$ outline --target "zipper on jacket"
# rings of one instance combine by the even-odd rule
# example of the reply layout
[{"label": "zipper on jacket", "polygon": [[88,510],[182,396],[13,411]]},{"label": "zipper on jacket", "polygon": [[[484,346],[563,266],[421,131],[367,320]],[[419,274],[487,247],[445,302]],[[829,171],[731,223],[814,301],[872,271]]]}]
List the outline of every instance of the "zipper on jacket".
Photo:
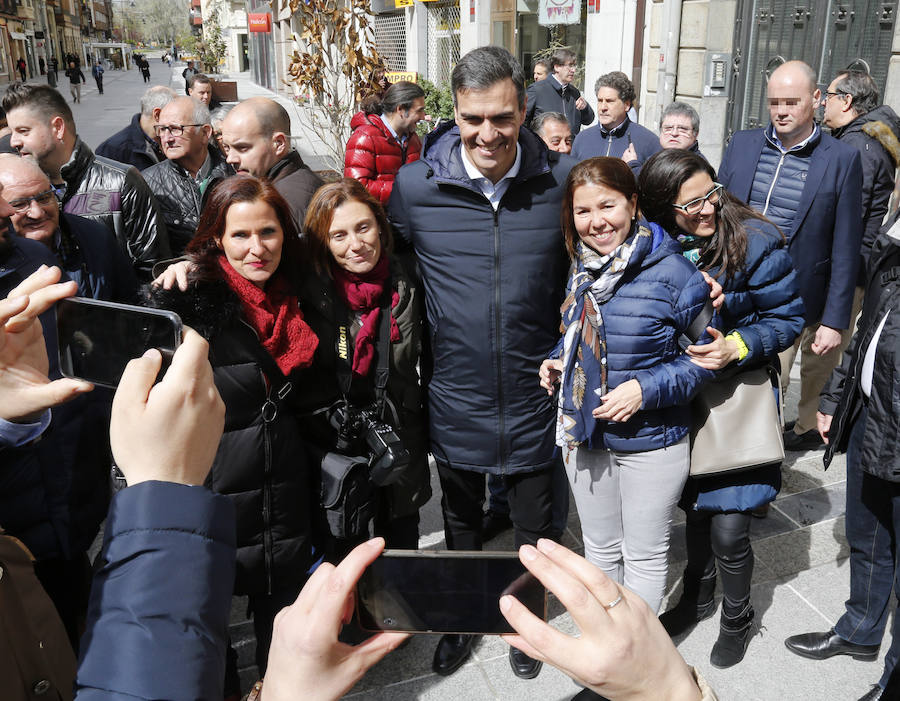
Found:
[{"label": "zipper on jacket", "polygon": [[495,346],[497,370],[497,389],[499,429],[498,438],[500,473],[505,475],[506,469],[505,432],[504,409],[502,378],[501,321],[500,262],[500,235],[498,210],[494,208],[493,217],[494,253],[494,288]]},{"label": "zipper on jacket", "polygon": [[762,214],[767,216],[767,211],[769,206],[771,197],[781,169],[787,154],[787,152],[782,151],[780,159],[775,171],[774,175],[767,194]]},{"label": "zipper on jacket", "polygon": [[612,132],[610,132],[608,138],[608,142],[607,151],[605,155],[609,157],[611,150],[612,141],[613,137]]}]

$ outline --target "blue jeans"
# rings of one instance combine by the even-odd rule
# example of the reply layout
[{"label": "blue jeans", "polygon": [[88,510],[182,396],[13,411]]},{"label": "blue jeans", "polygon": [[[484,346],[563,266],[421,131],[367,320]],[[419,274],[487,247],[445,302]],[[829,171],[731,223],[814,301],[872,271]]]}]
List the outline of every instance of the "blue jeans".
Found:
[{"label": "blue jeans", "polygon": [[[853,643],[868,645],[880,645],[886,626],[892,589],[900,594],[897,541],[895,535],[900,533],[900,483],[887,481],[862,471],[859,464],[867,413],[864,409],[852,428],[847,449],[847,499],[845,521],[846,535],[851,549],[850,560],[850,597],[845,604],[846,610],[835,626],[835,632],[842,638]],[[884,687],[900,656],[900,616],[895,616],[891,644],[885,660],[885,671],[879,684]]]}]

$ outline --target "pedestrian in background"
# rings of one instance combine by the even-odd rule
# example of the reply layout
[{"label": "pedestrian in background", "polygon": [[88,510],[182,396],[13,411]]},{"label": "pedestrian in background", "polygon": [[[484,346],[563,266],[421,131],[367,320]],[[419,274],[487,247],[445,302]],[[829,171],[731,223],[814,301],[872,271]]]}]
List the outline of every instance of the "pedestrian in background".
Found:
[{"label": "pedestrian in background", "polygon": [[92,69],[92,74],[96,82],[99,94],[103,95],[103,76],[104,70],[99,59],[98,59]]},{"label": "pedestrian in background", "polygon": [[66,75],[70,81],[70,94],[72,95],[73,101],[80,104],[81,100],[81,86],[85,81],[85,77],[79,66],[77,66],[75,62],[69,62],[69,67],[66,71]]},{"label": "pedestrian in background", "polygon": [[26,68],[27,68],[25,60],[21,56],[16,63],[16,67],[20,74],[22,82],[25,82],[27,79]]}]

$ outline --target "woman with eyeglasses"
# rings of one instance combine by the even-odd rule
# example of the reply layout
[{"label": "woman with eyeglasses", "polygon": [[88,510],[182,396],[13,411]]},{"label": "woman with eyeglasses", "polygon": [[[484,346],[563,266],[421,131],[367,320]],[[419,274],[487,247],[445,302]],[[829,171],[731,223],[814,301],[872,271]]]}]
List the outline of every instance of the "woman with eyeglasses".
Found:
[{"label": "woman with eyeglasses", "polygon": [[[731,366],[746,370],[777,362],[777,354],[790,346],[803,328],[803,305],[796,286],[795,275],[783,236],[774,224],[726,192],[715,180],[715,171],[700,155],[679,149],[669,149],[656,154],[645,163],[639,178],[640,208],[645,217],[666,229],[680,244],[685,257],[721,283],[726,298],[720,313],[722,331],[710,329],[714,341],[706,345],[689,347],[686,352],[698,366],[715,371]],[[714,594],[718,570],[724,594],[720,633],[711,653],[711,665],[721,668],[733,666],[743,658],[755,616],[750,600],[753,555],[749,538],[752,511],[773,501],[781,487],[780,463],[734,473],[688,480],[680,504],[687,514],[686,530],[688,559],[683,580],[683,594],[676,606],[659,617],[672,637],[683,633],[715,612]]]},{"label": "woman with eyeglasses", "polygon": [[551,395],[559,382],[557,437],[581,522],[586,558],[613,579],[639,594],[656,613],[665,590],[668,544],[672,516],[689,471],[689,400],[714,373],[690,361],[679,349],[679,340],[704,309],[710,290],[701,273],[680,255],[679,246],[659,227],[638,219],[636,182],[630,168],[620,158],[598,157],[579,162],[569,174],[562,207],[563,236],[573,264],[562,312],[563,338],[540,369],[540,383]]}]

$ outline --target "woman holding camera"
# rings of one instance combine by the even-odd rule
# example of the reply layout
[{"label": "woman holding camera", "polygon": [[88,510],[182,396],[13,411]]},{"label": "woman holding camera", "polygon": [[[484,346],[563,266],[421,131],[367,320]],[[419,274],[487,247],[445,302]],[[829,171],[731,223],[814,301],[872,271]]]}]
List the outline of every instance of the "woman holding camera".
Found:
[{"label": "woman holding camera", "polygon": [[[679,241],[685,257],[722,284],[726,300],[720,313],[725,334],[713,329],[714,341],[701,347],[689,347],[687,352],[699,366],[712,370],[735,367],[747,370],[777,361],[777,354],[790,346],[803,328],[803,305],[797,289],[791,259],[780,232],[772,223],[729,194],[715,180],[715,171],[701,156],[684,150],[672,149],[659,152],[645,163],[639,178],[640,206],[644,215],[670,232]],[[781,487],[781,463],[739,472],[688,480],[680,503],[688,515],[686,528],[688,559],[683,581],[684,589],[680,602],[660,617],[669,634],[678,635],[715,612],[714,595],[717,573],[722,582],[724,597],[719,637],[711,653],[711,664],[722,669],[738,663],[744,656],[754,617],[750,599],[753,556],[749,538],[751,511],[772,502]]]},{"label": "woman holding camera", "polygon": [[[237,560],[234,594],[248,596],[257,640],[256,659],[261,676],[265,671],[274,618],[280,609],[293,602],[319,557],[312,536],[312,517],[318,507],[314,473],[307,457],[307,446],[298,431],[298,413],[293,403],[304,388],[296,381],[301,370],[310,366],[319,341],[298,308],[296,292],[300,283],[301,251],[298,236],[288,205],[270,183],[247,175],[236,175],[215,185],[202,212],[197,230],[186,250],[192,263],[186,290],[154,288],[151,293],[152,305],[174,311],[209,341],[209,356],[216,385],[226,406],[225,428],[207,484],[214,490],[233,499],[237,518]],[[236,666],[226,681],[226,695],[236,692]]]},{"label": "woman holding camera", "polygon": [[[380,203],[357,180],[348,178],[319,188],[308,206],[304,226],[308,256],[314,270],[305,274],[300,290],[300,305],[320,341],[304,392],[306,401],[319,419],[305,423],[310,440],[318,440],[321,450],[349,450],[355,454],[371,450],[373,424],[387,424],[395,436],[383,434],[398,452],[397,439],[408,454],[408,464],[397,467],[396,481],[377,489],[374,532],[384,537],[389,548],[415,549],[418,545],[419,509],[431,496],[427,456],[427,436],[418,366],[421,354],[423,319],[420,294],[391,253],[392,240],[390,228]],[[341,558],[353,540],[333,543],[329,557]],[[385,393],[377,391],[378,379],[387,375]]]},{"label": "woman holding camera", "polygon": [[562,206],[563,233],[573,264],[562,312],[564,335],[552,356],[540,366],[541,384],[550,394],[561,380],[558,404],[557,444],[563,447],[563,458],[582,525],[586,557],[614,580],[637,592],[656,613],[664,594],[671,517],[689,471],[689,399],[713,373],[691,362],[679,349],[679,340],[705,308],[710,290],[701,273],[681,256],[679,247],[661,228],[638,219],[636,182],[630,168],[620,159],[599,157],[581,162],[570,171]]}]

